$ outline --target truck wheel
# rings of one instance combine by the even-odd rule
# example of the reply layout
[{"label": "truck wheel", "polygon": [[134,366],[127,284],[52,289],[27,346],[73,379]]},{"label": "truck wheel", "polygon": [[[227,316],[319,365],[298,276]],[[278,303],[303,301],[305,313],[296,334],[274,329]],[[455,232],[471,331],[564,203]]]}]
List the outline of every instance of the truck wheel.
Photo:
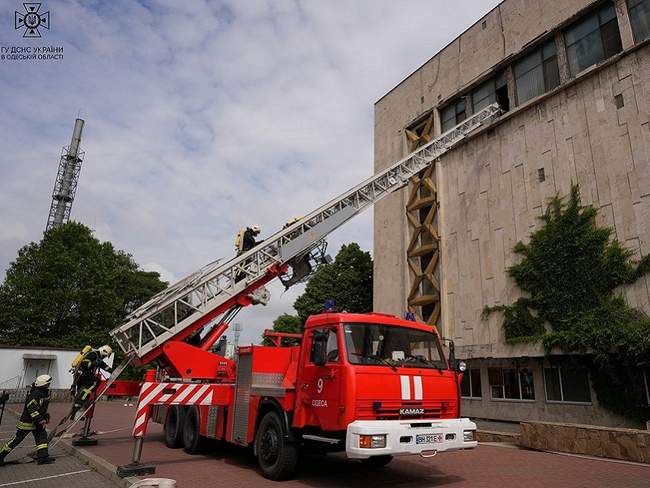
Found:
[{"label": "truck wheel", "polygon": [[369,467],[378,468],[386,466],[393,459],[393,455],[382,455],[378,456],[373,456],[369,458],[361,459],[361,462]]},{"label": "truck wheel", "polygon": [[274,411],[270,411],[265,414],[260,423],[259,427],[255,440],[255,444],[258,462],[264,476],[265,477],[274,481],[285,480],[291,477],[295,471],[298,460],[298,445],[287,441],[283,431],[283,425],[279,415]]},{"label": "truck wheel", "polygon": [[182,432],[183,446],[185,452],[189,454],[196,454],[201,452],[204,446],[204,440],[200,434],[200,422],[198,409],[194,407],[189,409],[185,414]]},{"label": "truck wheel", "polygon": [[184,412],[179,406],[171,406],[168,410],[164,425],[164,431],[165,443],[168,448],[180,448],[183,444],[183,436],[182,438],[184,419]]}]

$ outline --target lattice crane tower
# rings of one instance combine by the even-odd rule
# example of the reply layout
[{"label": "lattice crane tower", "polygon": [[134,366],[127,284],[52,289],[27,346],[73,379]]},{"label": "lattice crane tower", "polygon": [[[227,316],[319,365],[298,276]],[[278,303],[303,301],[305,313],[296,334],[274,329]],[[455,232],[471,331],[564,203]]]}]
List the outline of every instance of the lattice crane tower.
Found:
[{"label": "lattice crane tower", "polygon": [[84,124],[84,120],[77,118],[75,124],[70,145],[67,147],[63,147],[52,196],[52,201],[49,213],[46,229],[47,230],[67,222],[69,218],[79,178],[84,152],[80,150],[80,144],[82,132]]}]

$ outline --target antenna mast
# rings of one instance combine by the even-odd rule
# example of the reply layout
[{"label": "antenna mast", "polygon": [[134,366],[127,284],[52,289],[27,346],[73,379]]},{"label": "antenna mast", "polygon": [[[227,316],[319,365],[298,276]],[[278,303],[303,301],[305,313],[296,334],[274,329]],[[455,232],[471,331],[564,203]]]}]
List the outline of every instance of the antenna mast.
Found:
[{"label": "antenna mast", "polygon": [[52,196],[52,201],[47,222],[46,231],[67,222],[69,220],[71,209],[77,186],[84,154],[80,149],[80,144],[84,121],[83,119],[77,118],[75,124],[70,145],[67,147],[63,147]]}]

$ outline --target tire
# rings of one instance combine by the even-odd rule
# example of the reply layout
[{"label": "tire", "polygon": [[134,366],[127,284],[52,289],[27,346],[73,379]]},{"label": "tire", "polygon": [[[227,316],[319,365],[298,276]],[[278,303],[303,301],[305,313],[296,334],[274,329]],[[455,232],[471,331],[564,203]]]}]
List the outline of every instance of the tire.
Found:
[{"label": "tire", "polygon": [[165,419],[164,428],[165,445],[169,448],[175,449],[183,446],[183,429],[185,417],[183,409],[178,406],[170,406]]},{"label": "tire", "polygon": [[257,455],[258,464],[264,477],[276,481],[285,480],[291,478],[295,471],[298,463],[299,452],[298,445],[290,442],[286,439],[282,420],[276,411],[270,411],[265,414],[260,423],[255,440],[255,451]]},{"label": "tire", "polygon": [[200,436],[200,421],[198,409],[195,407],[191,407],[185,414],[185,419],[184,419],[182,432],[183,446],[184,451],[189,454],[198,454],[204,449],[205,439]]},{"label": "tire", "polygon": [[378,456],[374,456],[366,459],[361,459],[361,461],[364,465],[375,468],[380,468],[385,466],[392,461],[393,457],[392,455],[382,455]]}]

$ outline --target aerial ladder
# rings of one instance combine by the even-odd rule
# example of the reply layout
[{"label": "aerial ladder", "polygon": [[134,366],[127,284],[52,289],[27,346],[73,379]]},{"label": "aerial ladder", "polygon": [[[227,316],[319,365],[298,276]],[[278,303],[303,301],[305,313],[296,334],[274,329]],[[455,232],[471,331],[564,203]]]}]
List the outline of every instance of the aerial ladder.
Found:
[{"label": "aerial ladder", "polygon": [[[66,415],[48,437],[56,439],[55,444],[83,418],[87,420],[84,430],[84,438],[88,437],[90,425],[87,417],[91,417],[94,406],[131,362],[144,365],[155,361],[168,379],[184,382],[233,382],[236,376],[235,361],[209,352],[242,308],[251,305],[268,303],[270,294],[264,285],[277,278],[288,288],[307,279],[320,266],[329,262],[326,237],[348,221],[386,196],[406,186],[410,178],[422,171],[475,130],[497,117],[502,112],[496,103],[481,110],[400,160],[303,217],[292,221],[276,233],[251,249],[223,263],[219,260],[212,262],[162,291],[128,315],[126,322],[109,333],[126,355],[83,412],[75,418]],[[133,460],[137,466],[143,439],[137,437]]]},{"label": "aerial ladder", "polygon": [[130,314],[124,324],[109,333],[129,359],[133,357],[138,364],[146,364],[155,360],[171,377],[196,380],[214,379],[215,367],[224,378],[230,378],[231,363],[224,366],[224,359],[209,352],[241,308],[254,304],[266,304],[271,297],[264,285],[278,277],[287,288],[307,278],[321,265],[328,262],[326,236],[386,196],[406,186],[410,178],[421,171],[476,129],[500,115],[499,105],[493,103],[395,163],[271,236],[248,251],[226,262],[214,262],[188,276],[156,295]]},{"label": "aerial ladder", "polygon": [[[239,311],[246,306],[267,303],[271,297],[265,285],[277,278],[288,288],[306,279],[320,266],[330,261],[326,253],[328,235],[354,217],[386,196],[406,186],[410,178],[422,171],[475,130],[500,115],[499,104],[491,104],[433,140],[420,147],[405,157],[298,220],[284,226],[281,230],[249,250],[225,262],[215,261],[184,278],[158,294],[128,315],[125,323],[109,333],[125,354],[124,360],[117,370],[122,370],[131,360],[138,364],[157,363],[159,380],[191,384],[204,383],[204,388],[210,388],[208,384],[235,383],[237,376],[235,360],[209,352]],[[139,463],[148,414],[136,415],[133,433],[135,440],[132,463],[117,470],[120,476],[153,473],[151,467]],[[117,376],[113,374],[96,398],[100,398]],[[138,408],[147,402],[148,398],[140,398]],[[149,372],[145,383],[156,380]]]}]

